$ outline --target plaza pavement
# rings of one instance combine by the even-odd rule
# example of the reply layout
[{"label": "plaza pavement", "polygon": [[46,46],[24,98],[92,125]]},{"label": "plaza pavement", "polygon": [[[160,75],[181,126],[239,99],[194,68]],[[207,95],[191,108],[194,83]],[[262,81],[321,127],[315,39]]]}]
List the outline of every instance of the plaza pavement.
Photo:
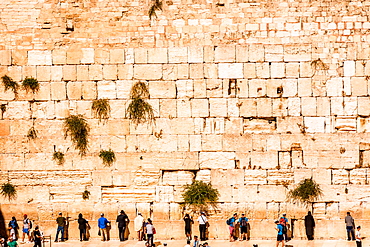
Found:
[{"label": "plaza pavement", "polygon": [[[121,242],[117,240],[113,240],[106,242],[102,242],[99,240],[93,240],[86,242],[81,242],[74,240],[69,240],[69,241],[60,243],[56,243],[52,242],[50,246],[57,247],[144,247],[145,241],[140,242],[132,240]],[[312,241],[302,240],[291,240],[286,244],[296,247],[356,247],[355,241],[337,240],[316,240]],[[242,241],[230,242],[226,240],[210,240],[206,242],[208,242],[211,247],[239,247],[243,246],[249,247],[253,247],[253,244],[258,244],[258,247],[275,247],[277,241],[271,240],[258,240]],[[186,244],[186,240],[156,240],[155,243],[167,243],[169,247],[182,247]],[[362,246],[365,247],[369,247],[370,243],[370,240],[364,240]],[[34,244],[29,243],[27,244],[20,244],[21,247],[32,247]],[[44,247],[49,247],[51,243],[46,242]]]}]

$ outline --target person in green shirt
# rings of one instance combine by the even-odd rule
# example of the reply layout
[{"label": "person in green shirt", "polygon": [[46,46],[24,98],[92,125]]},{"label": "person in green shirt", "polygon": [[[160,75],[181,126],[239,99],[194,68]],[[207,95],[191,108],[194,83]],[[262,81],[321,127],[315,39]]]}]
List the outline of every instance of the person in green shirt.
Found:
[{"label": "person in green shirt", "polygon": [[18,246],[17,242],[11,238],[7,239],[10,241],[6,244],[8,244],[8,247],[13,247]]}]

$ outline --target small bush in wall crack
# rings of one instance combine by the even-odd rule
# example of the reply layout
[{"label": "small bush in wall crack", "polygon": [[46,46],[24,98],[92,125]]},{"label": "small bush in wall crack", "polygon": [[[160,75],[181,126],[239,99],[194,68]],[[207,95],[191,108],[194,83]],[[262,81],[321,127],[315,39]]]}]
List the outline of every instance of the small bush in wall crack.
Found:
[{"label": "small bush in wall crack", "polygon": [[86,190],[82,193],[82,196],[83,200],[88,200],[90,196],[91,192],[90,194],[90,191]]},{"label": "small bush in wall crack", "polygon": [[27,77],[23,80],[22,85],[22,86],[26,91],[28,93],[30,91],[35,94],[35,93],[39,91],[39,83],[35,78],[31,77]]},{"label": "small bush in wall crack", "polygon": [[108,149],[110,150],[101,150],[99,156],[102,159],[104,167],[105,166],[111,166],[116,159],[115,154],[113,151],[114,150]]},{"label": "small bush in wall crack", "polygon": [[58,165],[63,165],[65,161],[64,155],[65,154],[59,151],[54,151],[53,155],[53,159],[57,164]]},{"label": "small bush in wall crack", "polygon": [[88,149],[88,139],[90,128],[87,122],[83,117],[82,115],[72,115],[68,117],[67,117],[64,122],[64,127],[65,137],[66,139],[69,134],[70,136],[72,141],[75,146],[75,148],[79,150],[79,154],[82,156],[85,155]]},{"label": "small bush in wall crack", "polygon": [[127,109],[126,113],[129,119],[131,119],[133,123],[137,125],[138,124],[143,123],[148,121],[151,122],[154,120],[154,115],[152,106],[145,100],[149,98],[150,97],[148,88],[145,82],[138,82],[133,85],[130,94],[131,101]]},{"label": "small bush in wall crack", "polygon": [[32,127],[28,130],[27,137],[30,141],[32,138],[32,140],[37,138],[37,130],[33,127]]},{"label": "small bush in wall crack", "polygon": [[98,118],[100,122],[102,119],[107,120],[109,117],[111,109],[110,106],[109,101],[106,99],[97,99],[99,100],[94,100],[92,104],[92,110],[95,118]]},{"label": "small bush in wall crack", "polygon": [[1,77],[2,81],[4,87],[4,91],[8,91],[10,88],[14,93],[16,95],[17,95],[17,91],[19,87],[18,83],[13,80],[13,79],[6,75],[5,74],[2,78]]},{"label": "small bush in wall crack", "polygon": [[207,211],[208,207],[209,206],[213,206],[211,207],[215,208],[219,197],[219,193],[217,189],[212,187],[211,183],[206,183],[202,181],[195,180],[192,184],[184,186],[185,190],[182,196],[186,205],[190,206],[194,210]]},{"label": "small bush in wall crack", "polygon": [[301,203],[304,205],[308,205],[318,199],[323,194],[321,189],[319,185],[311,178],[307,179],[305,179],[300,182],[297,187],[293,189],[288,192],[288,198],[293,201],[296,202]]},{"label": "small bush in wall crack", "polygon": [[9,201],[15,199],[17,193],[16,190],[15,186],[9,182],[8,182],[1,185],[1,189],[0,193],[5,197],[8,198]]},{"label": "small bush in wall crack", "polygon": [[157,17],[156,13],[155,11],[157,10],[162,11],[162,1],[158,0],[154,0],[152,6],[149,8],[148,15],[151,20],[153,17]]}]

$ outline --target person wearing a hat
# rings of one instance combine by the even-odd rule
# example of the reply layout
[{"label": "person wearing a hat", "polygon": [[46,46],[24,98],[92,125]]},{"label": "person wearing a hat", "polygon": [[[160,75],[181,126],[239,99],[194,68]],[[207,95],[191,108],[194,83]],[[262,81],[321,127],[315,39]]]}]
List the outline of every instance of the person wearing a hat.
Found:
[{"label": "person wearing a hat", "polygon": [[142,241],[143,239],[144,234],[143,233],[144,218],[140,212],[139,212],[137,216],[134,220],[134,229],[137,233],[138,241]]},{"label": "person wearing a hat", "polygon": [[121,210],[119,215],[117,217],[116,221],[118,224],[119,233],[119,237],[120,241],[125,241],[125,231],[127,226],[130,221],[127,215],[124,211],[125,210]]},{"label": "person wearing a hat", "polygon": [[204,212],[201,212],[201,215],[199,216],[197,221],[199,222],[199,226],[200,238],[201,241],[205,241],[206,239],[206,234],[207,226],[208,222],[207,217],[206,217]]},{"label": "person wearing a hat", "polygon": [[64,230],[66,223],[66,218],[62,216],[62,212],[61,212],[57,215],[59,215],[57,219],[56,220],[57,224],[58,228],[57,226],[57,231],[55,239],[55,242],[58,242],[58,236],[60,231],[61,235],[61,242],[64,242]]},{"label": "person wearing a hat", "polygon": [[101,235],[102,239],[100,240],[105,241],[109,241],[108,237],[108,233],[107,228],[110,223],[110,221],[109,221],[104,217],[104,213],[101,213],[101,217],[98,219],[98,223],[99,231]]}]

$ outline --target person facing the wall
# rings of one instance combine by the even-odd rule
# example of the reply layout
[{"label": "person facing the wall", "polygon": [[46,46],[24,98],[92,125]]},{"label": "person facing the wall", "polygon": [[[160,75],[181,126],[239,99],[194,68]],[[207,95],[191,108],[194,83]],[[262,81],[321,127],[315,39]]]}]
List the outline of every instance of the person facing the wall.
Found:
[{"label": "person facing the wall", "polygon": [[137,235],[138,241],[142,241],[143,240],[144,224],[144,218],[140,212],[139,212],[135,219],[134,220],[134,229],[137,233]]},{"label": "person facing the wall", "polygon": [[206,239],[206,233],[208,222],[207,217],[206,217],[204,212],[201,212],[201,215],[199,216],[197,221],[199,222],[200,239],[201,241],[205,241]]},{"label": "person facing the wall", "polygon": [[40,230],[39,231],[39,226],[36,226],[35,229],[32,234],[33,235],[34,245],[33,247],[42,247],[42,240],[43,236]]},{"label": "person facing the wall", "polygon": [[31,235],[32,223],[30,219],[28,218],[27,214],[24,214],[23,226],[22,230],[23,234],[22,242],[24,243],[25,235],[29,236],[28,237],[28,241],[31,242]]},{"label": "person facing the wall", "polygon": [[80,213],[78,216],[78,222],[80,234],[80,241],[83,242],[81,241],[85,241],[87,240],[87,236],[86,234],[88,225],[88,221],[85,219],[84,219],[82,214]]},{"label": "person facing the wall", "polygon": [[98,219],[98,223],[99,231],[101,235],[101,240],[104,241],[109,241],[108,237],[108,233],[107,229],[110,223],[110,221],[109,221],[104,217],[104,213],[101,213],[101,217]]},{"label": "person facing the wall", "polygon": [[57,226],[57,231],[55,239],[55,242],[58,242],[58,237],[60,231],[61,234],[61,242],[64,242],[64,231],[66,223],[66,218],[62,216],[62,212],[60,212],[59,215],[56,220],[57,224],[58,228]]},{"label": "person facing the wall", "polygon": [[149,244],[149,246],[154,247],[154,234],[156,234],[156,231],[154,227],[151,219],[149,217],[147,220],[147,225],[146,223],[145,229],[147,236],[147,241]]},{"label": "person facing the wall", "polygon": [[189,214],[186,214],[183,219],[185,223],[185,234],[187,238],[187,240],[191,240],[192,229],[192,225],[194,222],[192,218]]},{"label": "person facing the wall", "polygon": [[355,233],[354,228],[355,230],[355,225],[354,220],[350,213],[351,212],[347,212],[347,217],[346,215],[345,219],[347,234],[347,240],[350,241],[352,236],[352,241],[355,241]]},{"label": "person facing the wall", "polygon": [[308,214],[306,215],[304,220],[306,232],[307,238],[309,241],[314,240],[314,236],[313,238],[314,233],[315,223],[313,216],[312,217],[311,211],[308,211]]},{"label": "person facing the wall", "polygon": [[285,243],[284,244],[284,239],[283,226],[279,221],[275,221],[276,226],[275,231],[276,229],[278,233],[277,234],[277,238],[276,247],[278,247],[281,242],[282,246],[283,247],[284,247]]},{"label": "person facing the wall", "polygon": [[119,238],[121,242],[126,240],[125,237],[125,232],[126,228],[130,221],[127,215],[124,211],[125,210],[121,210],[119,215],[117,217],[116,221],[118,224],[119,234]]},{"label": "person facing the wall", "polygon": [[247,234],[248,232],[248,218],[244,216],[246,215],[243,213],[242,212],[240,219],[239,217],[240,233],[240,241],[244,240],[248,240]]}]

